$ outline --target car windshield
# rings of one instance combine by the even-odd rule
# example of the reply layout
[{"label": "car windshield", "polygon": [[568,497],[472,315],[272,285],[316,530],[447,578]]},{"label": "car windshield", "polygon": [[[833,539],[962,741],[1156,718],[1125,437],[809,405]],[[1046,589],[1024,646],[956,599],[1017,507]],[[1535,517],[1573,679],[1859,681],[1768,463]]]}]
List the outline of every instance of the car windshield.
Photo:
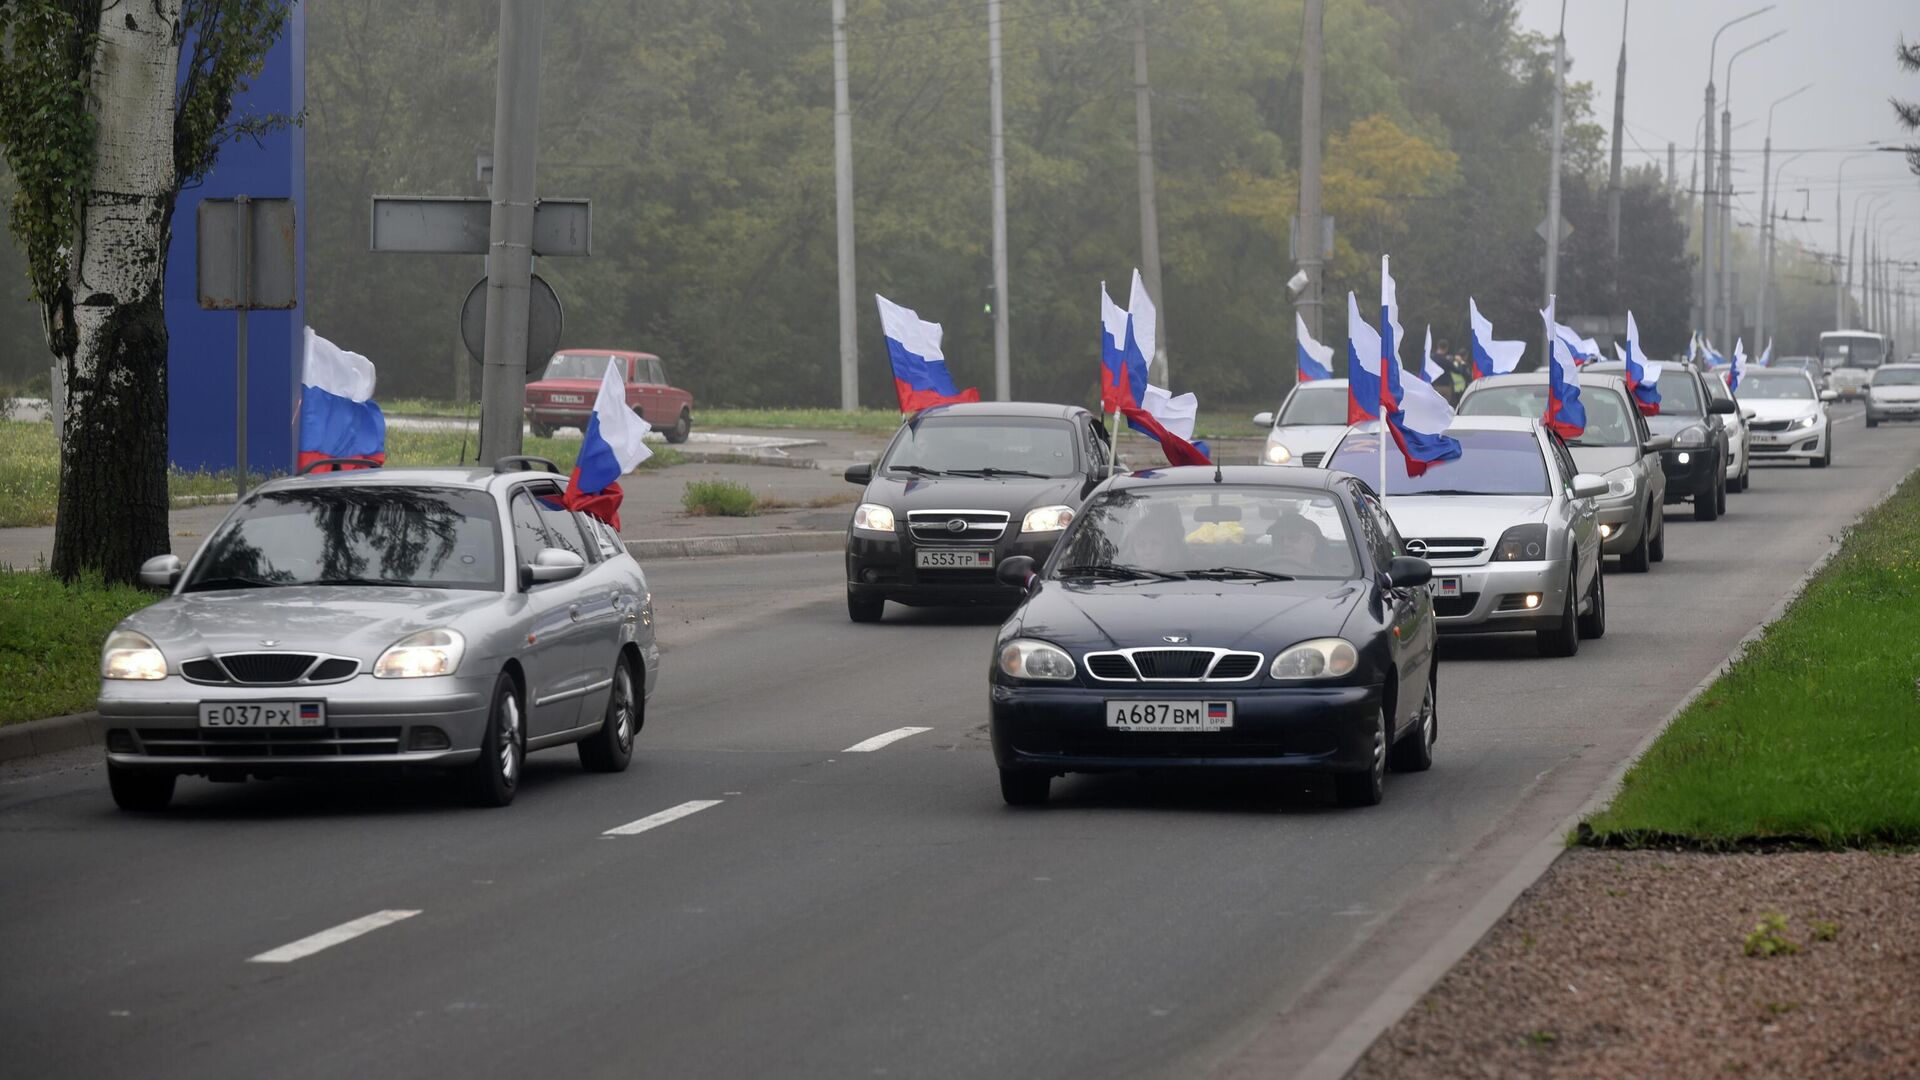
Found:
[{"label": "car windshield", "polygon": [[1877,371],[1870,384],[1876,387],[1891,386],[1905,386],[1920,385],[1920,368],[1904,368],[1900,369],[1884,369]]},{"label": "car windshield", "polygon": [[1820,357],[1828,367],[1842,367],[1875,368],[1883,362],[1886,351],[1885,339],[1870,335],[1823,335],[1820,344]]},{"label": "car windshield", "polygon": [[[1604,446],[1632,446],[1638,443],[1635,427],[1619,394],[1607,389],[1590,388],[1580,397],[1588,419],[1584,433],[1569,445]],[[1461,416],[1502,416],[1538,418],[1545,414],[1549,388],[1543,384],[1491,386],[1471,389],[1458,410]]]},{"label": "car windshield", "polygon": [[[610,359],[619,364],[618,359],[607,354],[557,353],[549,361],[542,378],[547,379],[589,379],[597,381],[604,377]],[[624,363],[620,367],[624,372]]]},{"label": "car windshield", "polygon": [[927,475],[958,474],[993,474],[1065,477],[1078,471],[1074,450],[1075,430],[1069,421],[1041,418],[935,415],[912,421],[897,436],[881,466],[881,470]]},{"label": "car windshield", "polygon": [[367,584],[450,589],[499,590],[502,586],[500,529],[492,498],[484,492],[466,489],[366,484],[266,491],[247,501],[211,536],[183,591],[191,592],[264,587]]},{"label": "car windshield", "polygon": [[1054,580],[1161,580],[1169,578],[1264,581],[1304,578],[1351,579],[1358,573],[1348,527],[1333,497],[1325,491],[1280,487],[1207,484],[1107,491],[1084,508],[1056,554],[1051,571]]},{"label": "car windshield", "polygon": [[1292,394],[1277,419],[1276,425],[1320,425],[1345,426],[1348,421],[1347,393],[1344,388],[1330,387],[1329,388],[1299,389]]},{"label": "car windshield", "polygon": [[[1432,463],[1421,477],[1408,477],[1405,459],[1393,441],[1387,443],[1386,485],[1388,495],[1416,495],[1421,494],[1542,496],[1550,494],[1546,464],[1536,436],[1532,431],[1464,430],[1455,428],[1446,432],[1463,446],[1460,458]],[[1368,432],[1352,432],[1341,441],[1328,466],[1376,482],[1381,473],[1379,436]]]},{"label": "car windshield", "polygon": [[1803,372],[1795,371],[1769,372],[1749,372],[1743,381],[1737,396],[1744,399],[1805,400],[1815,400],[1817,395],[1812,383]]}]

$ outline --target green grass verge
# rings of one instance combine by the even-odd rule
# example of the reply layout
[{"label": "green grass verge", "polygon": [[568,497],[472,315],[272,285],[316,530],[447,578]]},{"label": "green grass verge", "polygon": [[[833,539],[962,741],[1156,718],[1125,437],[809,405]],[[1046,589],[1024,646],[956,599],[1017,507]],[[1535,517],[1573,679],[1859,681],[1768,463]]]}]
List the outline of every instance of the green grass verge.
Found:
[{"label": "green grass verge", "polygon": [[1833,848],[1920,843],[1920,701],[1920,474],[1848,532],[1840,551],[1788,610],[1741,659],[1683,712],[1627,774],[1623,788],[1610,806],[1589,820],[1580,833],[1588,844],[1622,846],[1684,845],[1714,848],[1781,843]]},{"label": "green grass verge", "polygon": [[738,517],[751,516],[755,511],[757,500],[752,490],[737,482],[722,480],[701,480],[688,482],[683,493],[682,505],[688,514],[696,516],[717,516]]},{"label": "green grass verge", "polygon": [[125,616],[156,601],[162,594],[127,586],[104,586],[97,581],[66,584],[43,573],[0,569],[0,685],[8,689],[0,698],[0,725],[90,710],[97,696],[100,648],[111,628]]}]

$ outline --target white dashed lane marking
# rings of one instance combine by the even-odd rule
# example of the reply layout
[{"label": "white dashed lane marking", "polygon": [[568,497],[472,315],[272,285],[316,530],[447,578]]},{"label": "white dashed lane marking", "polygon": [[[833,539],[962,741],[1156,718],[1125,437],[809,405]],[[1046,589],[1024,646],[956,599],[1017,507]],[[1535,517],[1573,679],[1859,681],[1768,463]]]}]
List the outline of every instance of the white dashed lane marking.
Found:
[{"label": "white dashed lane marking", "polygon": [[914,727],[910,726],[896,729],[877,735],[848,747],[844,752],[872,752],[899,740],[932,730],[928,727]]},{"label": "white dashed lane marking", "polygon": [[342,924],[250,958],[248,962],[265,963],[289,963],[343,943],[378,929],[420,914],[419,910],[383,910]]},{"label": "white dashed lane marking", "polygon": [[692,800],[606,831],[601,835],[609,837],[637,835],[719,804],[724,800]]}]

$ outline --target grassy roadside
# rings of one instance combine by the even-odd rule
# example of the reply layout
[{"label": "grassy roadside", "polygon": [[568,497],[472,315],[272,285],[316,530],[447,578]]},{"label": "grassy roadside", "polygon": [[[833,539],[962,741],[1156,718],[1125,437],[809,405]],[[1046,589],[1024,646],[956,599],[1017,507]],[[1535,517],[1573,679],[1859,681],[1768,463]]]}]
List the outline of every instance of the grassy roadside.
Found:
[{"label": "grassy roadside", "polygon": [[67,585],[45,574],[27,571],[0,570],[0,685],[8,689],[0,698],[0,725],[84,711],[92,707],[98,689],[98,667],[101,644],[112,627],[125,616],[158,600],[161,594],[127,586],[106,587],[97,581]]},{"label": "grassy roadside", "polygon": [[1715,849],[1782,842],[1825,848],[1920,844],[1920,747],[1915,718],[1920,711],[1920,473],[1847,533],[1842,548],[1777,623],[1671,725],[1629,772],[1613,804],[1586,822],[1580,833],[1588,844],[1626,847],[1678,845]]}]

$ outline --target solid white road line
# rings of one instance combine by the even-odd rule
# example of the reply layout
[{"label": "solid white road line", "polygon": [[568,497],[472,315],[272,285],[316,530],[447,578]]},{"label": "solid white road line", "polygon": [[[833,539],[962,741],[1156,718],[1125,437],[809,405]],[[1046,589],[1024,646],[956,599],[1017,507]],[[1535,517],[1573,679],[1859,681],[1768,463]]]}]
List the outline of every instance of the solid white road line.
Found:
[{"label": "solid white road line", "polygon": [[928,727],[909,727],[900,728],[866,739],[847,748],[844,752],[871,752],[882,748],[894,742],[914,735],[932,730]]},{"label": "solid white road line", "polygon": [[602,836],[625,836],[638,834],[658,827],[721,803],[724,800],[692,800],[606,831]]},{"label": "solid white road line", "polygon": [[419,914],[419,910],[383,910],[351,921],[250,958],[248,962],[269,963],[286,963],[295,961],[376,930]]}]

